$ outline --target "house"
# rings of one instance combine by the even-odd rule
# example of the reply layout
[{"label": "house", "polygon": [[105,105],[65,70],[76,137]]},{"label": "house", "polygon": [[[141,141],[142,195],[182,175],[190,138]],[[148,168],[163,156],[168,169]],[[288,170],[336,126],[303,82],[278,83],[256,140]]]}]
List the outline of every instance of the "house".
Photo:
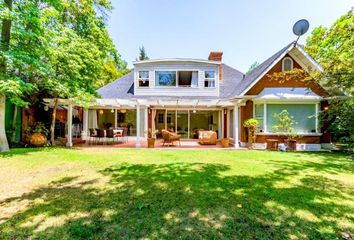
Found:
[{"label": "house", "polygon": [[[321,86],[314,82],[310,82],[299,79],[284,81],[271,80],[269,76],[273,73],[287,71],[295,68],[302,69],[308,73],[316,70],[321,71],[321,67],[297,44],[292,42],[259,65],[249,73],[245,74],[222,62],[222,52],[211,52],[207,60],[195,59],[183,59],[179,58],[146,60],[133,62],[134,67],[133,71],[119,79],[99,89],[98,94],[102,97],[96,100],[96,104],[84,110],[83,134],[87,135],[89,128],[97,127],[127,127],[129,136],[136,137],[136,143],[139,148],[141,139],[146,137],[147,129],[169,129],[179,133],[182,137],[187,139],[196,138],[200,129],[216,131],[219,139],[230,138],[236,148],[244,146],[247,140],[246,131],[242,123],[249,118],[255,118],[259,120],[260,126],[256,136],[257,147],[264,148],[267,139],[283,139],[284,135],[273,132],[274,114],[286,109],[294,118],[296,122],[295,128],[298,135],[298,149],[307,150],[316,150],[321,148],[321,144],[330,143],[330,133],[321,127],[318,117],[320,111],[325,111],[328,107],[326,102],[327,92]],[[69,137],[68,145],[72,144]]]}]

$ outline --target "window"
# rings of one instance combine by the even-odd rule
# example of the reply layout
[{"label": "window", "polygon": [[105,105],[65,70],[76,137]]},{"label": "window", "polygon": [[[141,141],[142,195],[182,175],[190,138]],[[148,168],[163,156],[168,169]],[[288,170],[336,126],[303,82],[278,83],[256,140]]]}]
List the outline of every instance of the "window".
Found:
[{"label": "window", "polygon": [[289,57],[285,57],[282,62],[282,71],[289,71],[293,69],[293,60]]},{"label": "window", "polygon": [[254,107],[255,107],[254,112],[254,118],[258,120],[259,124],[259,126],[258,131],[260,132],[264,132],[264,104],[255,104]]},{"label": "window", "polygon": [[159,124],[163,124],[164,122],[164,114],[163,113],[159,113],[158,116],[158,122]]},{"label": "window", "polygon": [[138,75],[139,74],[138,78],[139,86],[140,87],[149,87],[149,71],[139,71]]},{"label": "window", "polygon": [[215,80],[216,76],[215,71],[205,71],[205,74],[204,87],[208,88],[212,88],[215,87]]},{"label": "window", "polygon": [[155,82],[156,86],[176,86],[176,71],[156,71],[155,74]]},{"label": "window", "polygon": [[291,116],[293,116],[295,123],[294,128],[297,133],[316,133],[316,104],[267,104],[267,114],[266,118],[267,126],[267,132],[274,132],[273,127],[276,123],[276,119],[274,117],[274,113],[279,113],[284,110],[287,110]]},{"label": "window", "polygon": [[178,71],[178,86],[181,87],[197,87],[198,85],[198,71]]}]

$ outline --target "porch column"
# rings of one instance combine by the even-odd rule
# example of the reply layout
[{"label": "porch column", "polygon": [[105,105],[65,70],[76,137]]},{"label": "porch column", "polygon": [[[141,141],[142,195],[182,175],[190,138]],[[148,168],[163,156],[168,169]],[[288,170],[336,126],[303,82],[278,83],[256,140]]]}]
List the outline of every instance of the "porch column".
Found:
[{"label": "porch column", "polygon": [[118,121],[117,116],[117,109],[114,109],[114,127],[116,130],[118,126],[118,122],[116,121]]},{"label": "porch column", "polygon": [[143,134],[144,132],[144,137],[147,138],[147,132],[149,127],[148,124],[149,126],[148,120],[149,118],[148,109],[146,106],[144,109],[144,127],[143,132],[144,130]]},{"label": "porch column", "polygon": [[82,139],[85,140],[89,134],[88,133],[88,109],[85,108],[83,111],[83,128]]},{"label": "porch column", "polygon": [[235,148],[239,148],[239,106],[235,105],[234,108],[234,112],[233,110],[234,116],[233,115],[234,124],[234,146]]},{"label": "porch column", "polygon": [[71,147],[73,146],[72,137],[72,105],[68,105],[67,114],[67,126],[68,124],[67,131],[68,131],[67,134],[67,141],[66,145],[67,147]]},{"label": "porch column", "polygon": [[136,109],[136,136],[137,134],[136,139],[136,148],[140,148],[141,147],[140,140],[140,106],[137,102]]}]

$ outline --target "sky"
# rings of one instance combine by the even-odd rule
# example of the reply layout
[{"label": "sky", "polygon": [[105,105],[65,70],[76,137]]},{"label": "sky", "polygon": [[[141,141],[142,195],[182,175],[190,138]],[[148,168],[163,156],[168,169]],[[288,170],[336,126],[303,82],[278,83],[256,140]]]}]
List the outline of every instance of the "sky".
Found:
[{"label": "sky", "polygon": [[186,58],[207,59],[210,51],[224,51],[223,62],[243,72],[247,71],[253,62],[262,62],[296,38],[292,31],[293,24],[298,20],[305,18],[310,22],[310,30],[298,41],[303,44],[315,26],[330,26],[338,18],[350,10],[354,5],[354,0],[298,0],[294,1],[282,0],[186,0],[112,0],[114,8],[108,20],[108,30],[122,58],[128,63],[128,67],[132,68],[132,62],[139,56],[139,47],[143,45],[150,59],[165,58]]}]

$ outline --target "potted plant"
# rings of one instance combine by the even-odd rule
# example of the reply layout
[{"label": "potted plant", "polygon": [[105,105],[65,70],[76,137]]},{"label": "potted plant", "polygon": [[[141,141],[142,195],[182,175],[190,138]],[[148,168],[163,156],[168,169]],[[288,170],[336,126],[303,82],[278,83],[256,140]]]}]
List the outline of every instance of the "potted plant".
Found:
[{"label": "potted plant", "polygon": [[247,128],[248,138],[248,147],[249,149],[253,149],[253,143],[255,142],[256,136],[256,131],[259,125],[259,123],[257,119],[251,118],[246,120],[245,119],[243,126]]},{"label": "potted plant", "polygon": [[48,132],[48,130],[46,129],[44,124],[40,122],[39,122],[35,124],[35,125],[28,128],[27,131],[29,135],[29,138],[30,144],[36,147],[43,147],[47,143],[47,139],[46,135]]},{"label": "potted plant", "polygon": [[284,141],[286,145],[288,150],[291,150],[295,151],[296,149],[296,141],[297,135],[294,126],[296,123],[293,116],[291,116],[287,110],[282,110],[279,114],[276,113],[272,116],[275,118],[276,124],[272,127],[274,131],[278,133],[285,134],[286,138]]},{"label": "potted plant", "polygon": [[225,147],[229,147],[229,138],[223,138],[222,140],[221,138],[221,143],[222,147],[227,148]]},{"label": "potted plant", "polygon": [[158,130],[154,130],[150,128],[147,131],[147,142],[148,148],[153,148],[155,147],[156,133],[158,133]]}]

